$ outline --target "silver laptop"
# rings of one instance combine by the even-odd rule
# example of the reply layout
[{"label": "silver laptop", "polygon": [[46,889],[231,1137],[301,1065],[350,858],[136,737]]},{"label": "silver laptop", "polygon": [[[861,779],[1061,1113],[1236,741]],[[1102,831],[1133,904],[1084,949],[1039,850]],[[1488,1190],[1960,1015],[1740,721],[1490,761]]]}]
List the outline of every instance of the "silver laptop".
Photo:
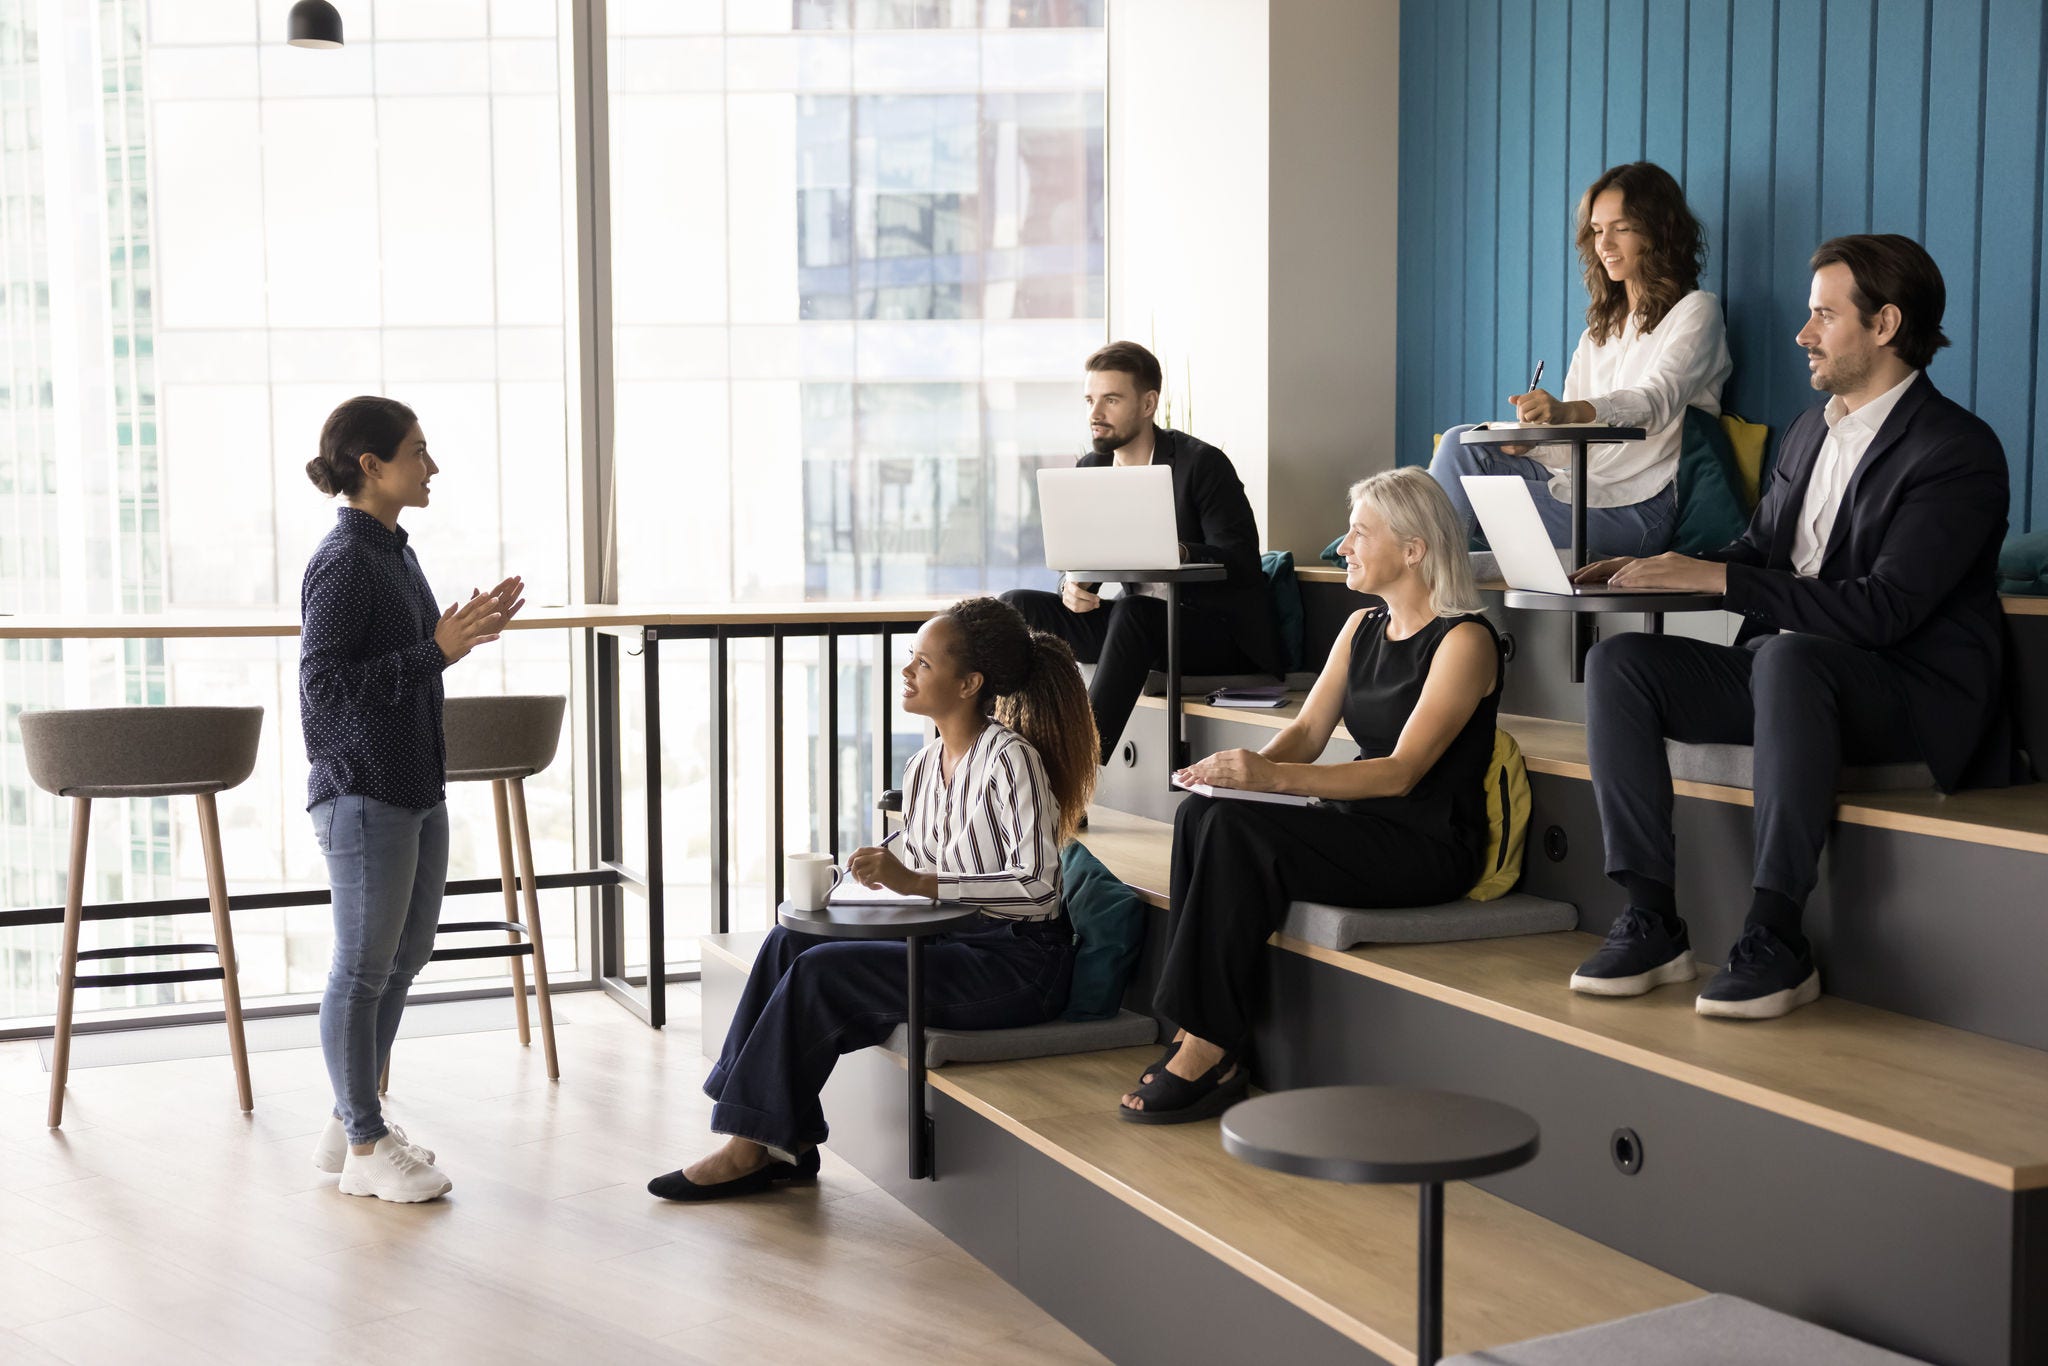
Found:
[{"label": "silver laptop", "polygon": [[1673,589],[1617,588],[1604,584],[1573,584],[1535,505],[1526,480],[1516,475],[1463,475],[1461,481],[1508,586],[1520,590],[1587,596],[1614,594],[1629,595],[1685,591]]},{"label": "silver laptop", "polygon": [[1176,569],[1180,563],[1170,465],[1039,470],[1037,476],[1047,568],[1057,570],[1088,569]]}]

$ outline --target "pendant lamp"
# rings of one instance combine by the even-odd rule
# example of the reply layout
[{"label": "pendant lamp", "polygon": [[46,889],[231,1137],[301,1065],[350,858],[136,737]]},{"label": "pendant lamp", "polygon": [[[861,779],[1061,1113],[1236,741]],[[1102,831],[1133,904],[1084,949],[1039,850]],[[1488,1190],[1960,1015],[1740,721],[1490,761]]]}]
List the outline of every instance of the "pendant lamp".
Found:
[{"label": "pendant lamp", "polygon": [[343,28],[341,16],[329,0],[297,0],[290,12],[288,23],[288,44],[295,46],[320,49],[343,47]]}]

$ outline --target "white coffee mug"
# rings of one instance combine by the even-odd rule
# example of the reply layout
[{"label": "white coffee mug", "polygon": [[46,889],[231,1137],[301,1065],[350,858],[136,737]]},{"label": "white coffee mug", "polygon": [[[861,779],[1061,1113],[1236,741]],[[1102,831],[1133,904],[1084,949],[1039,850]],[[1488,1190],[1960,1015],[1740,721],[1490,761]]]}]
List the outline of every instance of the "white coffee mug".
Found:
[{"label": "white coffee mug", "polygon": [[810,852],[796,852],[785,854],[785,884],[790,905],[797,910],[818,911],[823,909],[839,871],[829,854]]}]

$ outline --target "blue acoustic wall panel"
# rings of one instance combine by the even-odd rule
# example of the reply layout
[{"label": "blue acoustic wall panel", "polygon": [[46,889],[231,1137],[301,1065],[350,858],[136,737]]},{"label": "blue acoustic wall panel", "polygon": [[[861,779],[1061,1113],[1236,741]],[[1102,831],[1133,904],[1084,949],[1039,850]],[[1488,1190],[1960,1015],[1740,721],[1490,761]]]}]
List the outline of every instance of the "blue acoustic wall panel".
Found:
[{"label": "blue acoustic wall panel", "polygon": [[1828,236],[1865,231],[1904,232],[1927,245],[1948,282],[1947,348],[1929,369],[1934,382],[1992,423],[2012,465],[2012,530],[2048,530],[2048,362],[2039,345],[2048,295],[2041,259],[2048,216],[2048,7],[2039,0],[1402,0],[1398,448],[1405,464],[1427,460],[1430,435],[1454,423],[1502,416],[1540,357],[1553,392],[1583,326],[1585,295],[1571,236],[1577,195],[1605,166],[1642,157],[1660,162],[1683,183],[1710,242],[1704,287],[1721,296],[1736,366],[1724,406],[1777,431],[1816,399],[1793,336],[1804,321],[1810,250]]}]

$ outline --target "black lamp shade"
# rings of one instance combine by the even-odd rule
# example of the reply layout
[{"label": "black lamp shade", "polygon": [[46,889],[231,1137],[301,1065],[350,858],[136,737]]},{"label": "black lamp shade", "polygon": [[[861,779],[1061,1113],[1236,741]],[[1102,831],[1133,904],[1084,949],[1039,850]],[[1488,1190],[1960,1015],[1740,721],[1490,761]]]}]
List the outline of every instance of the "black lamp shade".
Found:
[{"label": "black lamp shade", "polygon": [[343,28],[341,16],[329,0],[297,0],[290,12],[288,23],[288,41],[290,45],[311,48],[337,48],[343,46]]}]

